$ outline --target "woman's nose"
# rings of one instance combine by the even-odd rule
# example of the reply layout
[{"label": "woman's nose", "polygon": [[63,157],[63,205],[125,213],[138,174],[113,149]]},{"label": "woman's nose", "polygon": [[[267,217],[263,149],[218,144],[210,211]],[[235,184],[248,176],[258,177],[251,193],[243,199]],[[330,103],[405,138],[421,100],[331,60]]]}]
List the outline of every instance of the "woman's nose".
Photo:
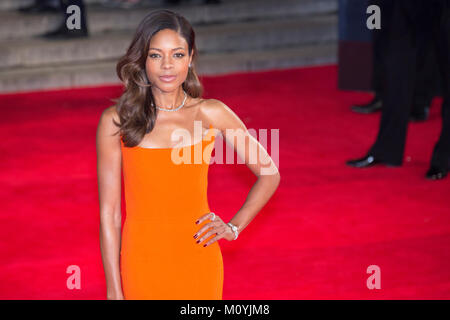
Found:
[{"label": "woman's nose", "polygon": [[170,57],[166,58],[165,57],[162,61],[162,67],[165,68],[170,68],[172,65],[172,61]]}]

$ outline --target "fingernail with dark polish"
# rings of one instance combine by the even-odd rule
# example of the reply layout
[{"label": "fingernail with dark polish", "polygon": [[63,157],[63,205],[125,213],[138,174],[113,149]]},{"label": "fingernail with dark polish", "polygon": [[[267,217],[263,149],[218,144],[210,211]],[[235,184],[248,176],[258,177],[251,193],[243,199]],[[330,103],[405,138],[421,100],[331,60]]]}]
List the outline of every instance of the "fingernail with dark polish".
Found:
[{"label": "fingernail with dark polish", "polygon": [[197,240],[196,243],[199,243],[201,241]]},{"label": "fingernail with dark polish", "polygon": [[207,245],[208,244],[204,244],[203,247],[206,247]]},{"label": "fingernail with dark polish", "polygon": [[199,235],[194,235],[195,240],[198,236]]}]

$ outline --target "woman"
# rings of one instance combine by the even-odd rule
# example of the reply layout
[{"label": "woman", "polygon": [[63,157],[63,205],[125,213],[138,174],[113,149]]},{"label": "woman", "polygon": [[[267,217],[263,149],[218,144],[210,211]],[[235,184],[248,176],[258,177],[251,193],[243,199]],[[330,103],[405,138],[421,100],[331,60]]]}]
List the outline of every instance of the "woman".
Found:
[{"label": "woman", "polygon": [[[125,85],[125,90],[115,106],[109,107],[102,113],[97,130],[97,151],[100,212],[100,241],[107,288],[107,299],[222,299],[223,277],[223,263],[218,239],[234,240],[268,201],[278,186],[280,178],[277,168],[264,149],[248,132],[244,124],[230,108],[217,99],[201,99],[202,89],[194,68],[194,62],[197,54],[194,31],[186,19],[170,10],[160,10],[149,13],[140,24],[126,53],[117,63],[117,73]],[[242,207],[227,224],[216,214],[210,211],[207,198],[207,172],[216,133],[221,134],[258,178]],[[121,236],[121,172],[123,168],[126,217]],[[184,138],[183,143],[175,145],[170,137],[180,133]],[[264,157],[251,162],[252,150],[256,150]],[[246,142],[234,144],[235,137]],[[261,174],[269,167],[271,174]],[[203,161],[196,161],[200,153]]]}]

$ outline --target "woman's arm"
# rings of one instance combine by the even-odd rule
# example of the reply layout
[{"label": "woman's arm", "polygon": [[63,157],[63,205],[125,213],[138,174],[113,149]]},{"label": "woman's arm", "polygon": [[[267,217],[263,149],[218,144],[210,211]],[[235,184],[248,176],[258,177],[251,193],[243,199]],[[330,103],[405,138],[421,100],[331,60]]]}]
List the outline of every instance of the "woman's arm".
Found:
[{"label": "woman's arm", "polygon": [[100,235],[100,243],[103,265],[106,279],[107,299],[109,300],[124,299],[121,286],[120,267],[121,225],[121,154],[120,135],[112,135],[117,131],[118,127],[112,122],[113,118],[119,123],[117,114],[114,106],[104,110],[99,121],[96,138],[97,158],[97,168],[99,195],[100,223],[99,233]]},{"label": "woman's arm", "polygon": [[277,167],[262,145],[249,133],[245,125],[233,111],[221,101],[214,99],[208,99],[208,105],[204,113],[216,129],[220,130],[227,143],[233,146],[240,158],[244,160],[249,169],[257,176],[257,180],[250,190],[244,204],[230,221],[230,222],[238,227],[240,233],[253,219],[269,200],[277,188],[280,182],[280,175]]}]

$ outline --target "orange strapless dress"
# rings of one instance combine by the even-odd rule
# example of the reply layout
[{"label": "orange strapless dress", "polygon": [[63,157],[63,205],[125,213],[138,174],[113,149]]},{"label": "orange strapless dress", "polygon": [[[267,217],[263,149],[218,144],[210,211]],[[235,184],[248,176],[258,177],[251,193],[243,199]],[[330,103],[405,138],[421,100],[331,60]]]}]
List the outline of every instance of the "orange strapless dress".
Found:
[{"label": "orange strapless dress", "polygon": [[[120,256],[120,267],[123,291],[125,299],[172,300],[221,300],[223,285],[223,262],[220,246],[217,241],[206,247],[202,247],[210,237],[198,245],[193,236],[209,219],[198,225],[194,222],[201,216],[210,212],[207,193],[209,163],[215,140],[213,129],[211,125],[206,136],[199,142],[192,145],[175,148],[159,148],[125,147],[121,140],[122,159],[126,208],[126,216],[122,232]],[[171,159],[174,154],[190,158],[191,162],[178,164]]]}]

